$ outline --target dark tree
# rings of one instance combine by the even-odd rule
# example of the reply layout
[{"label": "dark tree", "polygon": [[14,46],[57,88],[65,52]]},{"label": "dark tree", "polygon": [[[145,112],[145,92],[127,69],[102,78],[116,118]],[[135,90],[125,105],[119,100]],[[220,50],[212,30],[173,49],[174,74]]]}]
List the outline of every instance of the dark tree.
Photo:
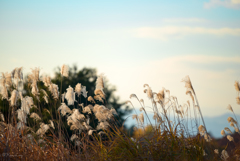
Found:
[{"label": "dark tree", "polygon": [[[73,65],[73,67],[69,67],[69,76],[67,77],[62,77],[60,73],[61,69],[60,67],[57,67],[54,78],[52,80],[53,83],[57,84],[60,88],[60,93],[64,93],[69,86],[70,85],[73,89],[78,84],[76,83],[81,83],[82,86],[86,86],[86,90],[88,91],[88,96],[94,96],[94,92],[96,84],[97,77],[98,77],[96,69],[92,68],[84,68],[80,70],[79,71],[77,65]],[[109,84],[107,80],[104,80],[104,84],[105,88],[103,89],[106,96],[104,103],[98,102],[100,101],[94,100],[99,104],[103,104],[108,108],[114,108],[117,112],[118,113],[117,120],[120,125],[122,124],[124,120],[124,116],[131,112],[131,110],[127,105],[124,110],[120,108],[123,107],[124,103],[120,102],[119,101],[119,97],[118,97],[114,95],[114,91],[116,91],[116,89],[114,86],[110,85]],[[77,98],[80,103],[84,103],[84,107],[85,106],[91,102],[88,102],[86,98],[81,95],[80,98]]]}]

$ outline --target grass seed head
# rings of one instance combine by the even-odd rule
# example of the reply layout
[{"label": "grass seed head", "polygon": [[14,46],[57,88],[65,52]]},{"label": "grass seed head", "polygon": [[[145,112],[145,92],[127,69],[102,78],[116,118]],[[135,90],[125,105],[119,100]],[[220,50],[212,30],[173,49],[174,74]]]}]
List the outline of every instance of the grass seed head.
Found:
[{"label": "grass seed head", "polygon": [[230,141],[234,141],[233,137],[229,135],[227,135],[227,139]]},{"label": "grass seed head", "polygon": [[225,131],[223,130],[221,130],[221,135],[225,136],[223,135],[225,135]]},{"label": "grass seed head", "polygon": [[144,116],[142,112],[139,116],[139,119],[143,125],[144,122]]},{"label": "grass seed head", "polygon": [[239,106],[240,104],[240,97],[236,97],[236,101]]},{"label": "grass seed head", "polygon": [[18,97],[18,91],[17,90],[13,90],[11,94],[11,96],[9,100],[11,105],[12,106],[16,106],[17,101]]},{"label": "grass seed head", "polygon": [[72,111],[65,103],[61,103],[61,105],[58,109],[58,111],[60,111],[62,115],[63,116],[64,116],[68,113],[71,114],[72,112]]},{"label": "grass seed head", "polygon": [[61,75],[65,77],[68,77],[68,66],[64,64],[63,64],[61,68]]},{"label": "grass seed head", "polygon": [[229,156],[226,150],[223,150],[221,153],[221,158],[226,161],[229,157]]},{"label": "grass seed head", "polygon": [[75,91],[78,95],[78,98],[81,94],[81,83],[78,83],[75,87]]},{"label": "grass seed head", "polygon": [[74,105],[75,97],[75,92],[74,92],[72,87],[69,85],[69,88],[65,89],[67,90],[65,97],[68,102],[68,105]]},{"label": "grass seed head", "polygon": [[226,127],[223,129],[227,131],[227,132],[232,134],[231,130],[227,127]]},{"label": "grass seed head", "polygon": [[30,118],[32,118],[36,120],[37,121],[41,120],[41,118],[37,113],[33,112],[32,114],[31,112]]},{"label": "grass seed head", "polygon": [[237,92],[240,92],[240,83],[237,81],[235,81],[234,85]]}]

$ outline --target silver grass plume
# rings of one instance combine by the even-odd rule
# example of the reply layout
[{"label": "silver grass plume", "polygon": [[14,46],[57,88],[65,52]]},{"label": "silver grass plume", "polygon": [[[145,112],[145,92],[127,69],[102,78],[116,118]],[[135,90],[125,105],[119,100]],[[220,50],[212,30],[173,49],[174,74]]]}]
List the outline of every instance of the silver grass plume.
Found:
[{"label": "silver grass plume", "polygon": [[0,117],[3,122],[5,122],[4,116],[0,111]]},{"label": "silver grass plume", "polygon": [[146,88],[144,87],[149,87],[149,85],[148,84],[144,84],[143,87]]},{"label": "silver grass plume", "polygon": [[159,91],[156,95],[156,101],[159,102],[164,103],[165,96],[164,87],[163,89]]},{"label": "silver grass plume", "polygon": [[55,128],[54,124],[52,120],[49,120],[50,124],[48,125],[53,128],[54,130]]},{"label": "silver grass plume", "polygon": [[72,142],[79,137],[75,134],[73,134],[70,139]]},{"label": "silver grass plume", "polygon": [[23,80],[22,67],[18,68],[16,68],[12,71],[11,75],[12,73],[13,82],[15,86],[16,89],[18,89],[19,84],[20,83],[18,82]]},{"label": "silver grass plume", "polygon": [[239,129],[236,127],[234,127],[235,132],[238,132],[240,135]]},{"label": "silver grass plume", "polygon": [[100,96],[101,98],[105,99],[105,95],[102,90],[98,89],[95,89],[94,93],[96,96]]},{"label": "silver grass plume", "polygon": [[108,122],[104,121],[105,122],[100,122],[97,127],[97,130],[101,130],[99,129],[105,130],[109,127],[107,126],[110,126]]},{"label": "silver grass plume", "polygon": [[42,136],[46,133],[48,129],[50,129],[49,125],[42,123],[41,122],[40,127],[37,131],[36,134]]},{"label": "silver grass plume", "polygon": [[44,94],[43,98],[47,104],[48,102],[48,95],[44,89],[41,89],[41,90],[43,93]]},{"label": "silver grass plume", "polygon": [[18,67],[20,68],[15,68],[12,72],[11,74],[13,79],[18,79],[22,80],[23,79],[22,68],[23,67]]},{"label": "silver grass plume", "polygon": [[75,98],[75,94],[72,87],[69,85],[69,88],[65,89],[67,90],[65,97],[68,102],[68,105],[74,105]]},{"label": "silver grass plume", "polygon": [[22,100],[23,99],[23,95],[21,91],[18,92],[19,96],[19,99]]},{"label": "silver grass plume", "polygon": [[39,95],[39,91],[37,85],[37,81],[33,81],[31,85],[32,89],[31,92],[34,96],[38,96]]},{"label": "silver grass plume", "polygon": [[240,97],[236,97],[236,101],[239,106],[240,104]]},{"label": "silver grass plume", "polygon": [[43,98],[48,105],[48,97],[44,95]]},{"label": "silver grass plume", "polygon": [[235,125],[232,121],[230,124],[231,127],[235,127]]},{"label": "silver grass plume", "polygon": [[139,119],[142,124],[144,123],[144,116],[142,112],[139,116]]},{"label": "silver grass plume", "polygon": [[229,156],[226,150],[222,150],[221,154],[221,158],[226,161],[229,157]]},{"label": "silver grass plume", "polygon": [[232,112],[233,112],[232,106],[229,104],[227,108],[229,110]]},{"label": "silver grass plume", "polygon": [[237,81],[235,81],[234,85],[237,92],[239,93],[240,91],[240,83]]},{"label": "silver grass plume", "polygon": [[182,79],[183,80],[181,81],[185,83],[185,87],[193,92],[194,95],[195,93],[195,92],[192,85],[191,81],[188,75],[186,77]]},{"label": "silver grass plume", "polygon": [[91,114],[92,113],[90,108],[88,107],[90,106],[86,106],[85,108],[84,106],[83,113],[86,113]]},{"label": "silver grass plume", "polygon": [[61,105],[58,109],[58,111],[60,111],[62,115],[63,116],[64,116],[68,113],[71,114],[72,112],[72,111],[65,103],[61,103]]},{"label": "silver grass plume", "polygon": [[44,76],[42,79],[42,80],[44,84],[44,86],[48,87],[51,83],[51,78],[48,76]]},{"label": "silver grass plume", "polygon": [[228,117],[227,120],[229,123],[233,123],[237,125],[237,121],[231,117]]},{"label": "silver grass plume", "polygon": [[233,137],[232,137],[229,135],[227,135],[227,139],[230,141],[234,141]]},{"label": "silver grass plume", "polygon": [[12,84],[12,78],[11,73],[5,72],[4,74],[2,71],[2,78],[0,80],[0,85],[10,87]]},{"label": "silver grass plume", "polygon": [[17,110],[18,118],[22,123],[26,123],[26,113],[21,109],[19,109]]},{"label": "silver grass plume", "polygon": [[227,131],[227,132],[232,134],[231,130],[227,127],[226,127],[223,129]]},{"label": "silver grass plume", "polygon": [[218,149],[215,149],[214,152],[215,154],[219,154],[219,153]]},{"label": "silver grass plume", "polygon": [[96,86],[95,90],[101,90],[104,95],[105,95],[103,91],[104,87],[103,74],[102,74],[100,75],[99,75],[96,81]]},{"label": "silver grass plume", "polygon": [[8,101],[8,92],[6,87],[4,85],[1,90],[2,99],[7,99]]},{"label": "silver grass plume", "polygon": [[85,117],[82,113],[81,115],[78,109],[73,109],[72,112],[73,112],[67,119],[67,121],[72,120],[74,122],[79,122],[77,121],[84,122],[85,118]]},{"label": "silver grass plume", "polygon": [[223,135],[225,135],[225,131],[223,130],[221,130],[221,135],[225,136]]},{"label": "silver grass plume", "polygon": [[21,109],[27,114],[29,114],[30,110],[34,104],[33,102],[33,98],[28,96],[27,96],[23,98],[21,104]]},{"label": "silver grass plume", "polygon": [[62,102],[63,104],[64,102],[64,101],[66,93],[65,92],[62,94],[61,95],[62,100],[61,98]]},{"label": "silver grass plume", "polygon": [[104,101],[100,95],[96,95],[95,97],[94,95],[94,99],[99,101],[103,103],[104,103]]},{"label": "silver grass plume", "polygon": [[46,111],[49,115],[50,113],[50,111],[48,109],[44,108],[43,111]]},{"label": "silver grass plume", "polygon": [[194,104],[194,97],[191,91],[189,90],[187,90],[186,93],[187,96],[188,94],[191,98]]},{"label": "silver grass plume", "polygon": [[94,131],[97,131],[95,130],[89,130],[88,133],[88,135],[92,135]]},{"label": "silver grass plume", "polygon": [[81,95],[81,83],[78,83],[75,87],[75,92],[77,93],[78,97]]},{"label": "silver grass plume", "polygon": [[130,100],[132,98],[137,98],[136,94],[131,94],[130,96]]},{"label": "silver grass plume", "polygon": [[209,142],[213,139],[209,136],[211,135],[208,135],[206,132],[204,135],[204,139],[208,142]]},{"label": "silver grass plume", "polygon": [[83,126],[88,130],[94,129],[92,127],[85,122],[83,122]]},{"label": "silver grass plume", "polygon": [[93,96],[89,96],[88,99],[88,101],[95,104],[96,103],[92,97]]},{"label": "silver grass plume", "polygon": [[65,77],[68,77],[68,66],[64,64],[63,64],[61,68],[61,75]]},{"label": "silver grass plume", "polygon": [[39,68],[35,67],[37,68],[32,69],[31,68],[32,72],[29,76],[28,74],[28,77],[32,82],[37,81],[35,82],[39,81],[39,78],[40,68]]},{"label": "silver grass plume", "polygon": [[32,114],[31,112],[30,118],[32,118],[36,120],[37,121],[41,120],[41,119],[37,113],[33,112]]},{"label": "silver grass plume", "polygon": [[49,90],[51,93],[54,99],[57,100],[59,96],[58,85],[51,83],[49,86]]},{"label": "silver grass plume", "polygon": [[16,106],[16,104],[18,97],[18,91],[17,90],[13,90],[11,94],[11,96],[9,100],[11,105],[12,106]]},{"label": "silver grass plume", "polygon": [[199,132],[202,136],[204,135],[206,131],[204,126],[202,125],[201,124],[198,128]]},{"label": "silver grass plume", "polygon": [[81,92],[82,90],[82,95],[86,98],[87,98],[87,94],[88,92],[86,90],[86,86],[82,86]]},{"label": "silver grass plume", "polygon": [[47,92],[43,89],[40,90],[42,91],[44,95],[48,97],[48,96]]},{"label": "silver grass plume", "polygon": [[110,114],[108,109],[102,109],[102,111],[100,107],[99,110],[95,113],[95,117],[100,121],[98,122],[103,122],[107,120],[108,119],[110,119],[112,115]]},{"label": "silver grass plume", "polygon": [[152,99],[153,97],[153,93],[150,87],[148,87],[146,92],[149,99]]}]

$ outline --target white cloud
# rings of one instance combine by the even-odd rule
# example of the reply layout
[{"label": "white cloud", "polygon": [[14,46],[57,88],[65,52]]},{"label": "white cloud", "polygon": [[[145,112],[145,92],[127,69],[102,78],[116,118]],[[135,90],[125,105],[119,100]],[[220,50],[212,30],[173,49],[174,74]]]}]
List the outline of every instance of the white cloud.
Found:
[{"label": "white cloud", "polygon": [[228,36],[226,35],[235,36],[240,36],[240,28],[212,28],[198,27],[178,26],[168,26],[164,27],[143,27],[135,29],[135,36],[143,38],[152,38],[157,39],[166,40],[170,38],[180,38],[189,35],[199,35],[204,34],[218,36]]},{"label": "white cloud", "polygon": [[221,6],[228,8],[239,9],[240,7],[240,0],[211,0],[208,2],[204,3],[204,8],[211,8]]}]

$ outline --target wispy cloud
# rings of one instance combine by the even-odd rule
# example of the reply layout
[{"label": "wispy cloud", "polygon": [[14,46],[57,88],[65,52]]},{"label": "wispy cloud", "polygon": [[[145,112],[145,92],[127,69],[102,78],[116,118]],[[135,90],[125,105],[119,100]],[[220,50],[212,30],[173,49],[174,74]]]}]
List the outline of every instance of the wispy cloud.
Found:
[{"label": "wispy cloud", "polygon": [[211,0],[208,2],[204,3],[204,8],[212,8],[222,6],[227,8],[240,9],[240,0]]},{"label": "wispy cloud", "polygon": [[200,23],[208,21],[206,19],[196,18],[165,18],[167,19],[163,19],[162,21],[168,23]]},{"label": "wispy cloud", "polygon": [[191,35],[199,35],[204,34],[218,36],[240,36],[240,28],[212,28],[198,27],[178,26],[167,26],[165,27],[145,27],[137,28],[135,31],[135,36],[142,38],[152,38],[157,39],[166,40],[170,38],[180,38],[184,36]]}]

